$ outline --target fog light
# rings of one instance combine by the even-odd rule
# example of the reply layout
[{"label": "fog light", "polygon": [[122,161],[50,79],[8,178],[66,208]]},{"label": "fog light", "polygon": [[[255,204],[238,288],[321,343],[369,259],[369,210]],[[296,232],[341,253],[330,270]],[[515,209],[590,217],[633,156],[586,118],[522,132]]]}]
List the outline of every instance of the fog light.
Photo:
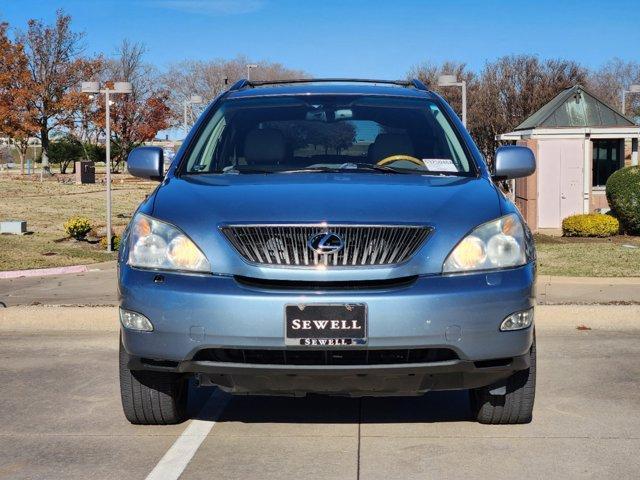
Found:
[{"label": "fog light", "polygon": [[148,332],[153,331],[153,326],[151,322],[143,315],[138,313],[120,308],[119,313],[121,324],[126,328],[131,330],[144,331]]},{"label": "fog light", "polygon": [[532,307],[531,309],[524,311],[514,313],[505,318],[501,324],[500,329],[502,331],[511,331],[525,329],[529,327],[533,323],[534,317],[534,310]]}]

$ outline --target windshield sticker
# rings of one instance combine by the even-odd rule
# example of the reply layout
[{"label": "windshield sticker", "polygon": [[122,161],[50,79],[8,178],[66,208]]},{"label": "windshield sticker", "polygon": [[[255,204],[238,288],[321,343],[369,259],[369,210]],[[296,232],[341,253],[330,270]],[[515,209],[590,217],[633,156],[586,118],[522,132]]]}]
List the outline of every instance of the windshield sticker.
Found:
[{"label": "windshield sticker", "polygon": [[439,158],[422,159],[423,161],[429,171],[452,172],[458,172],[458,169],[455,165],[451,159]]}]

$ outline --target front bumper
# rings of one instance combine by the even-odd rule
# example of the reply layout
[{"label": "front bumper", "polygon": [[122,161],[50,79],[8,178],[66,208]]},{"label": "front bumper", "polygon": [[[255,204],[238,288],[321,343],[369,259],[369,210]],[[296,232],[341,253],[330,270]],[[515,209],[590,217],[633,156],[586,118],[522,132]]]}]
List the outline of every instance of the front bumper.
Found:
[{"label": "front bumper", "polygon": [[150,370],[196,375],[201,386],[216,385],[229,392],[245,394],[292,395],[304,395],[310,392],[350,396],[418,395],[431,390],[451,390],[475,388],[493,384],[508,377],[515,371],[527,369],[530,365],[530,355],[528,353],[516,357],[486,361],[453,360],[440,362],[390,365],[334,365],[330,367],[317,365],[259,365],[188,360],[179,362],[155,361],[141,357],[129,356],[128,367],[133,370]]},{"label": "front bumper", "polygon": [[[534,301],[535,267],[530,265],[500,272],[442,276],[421,276],[407,286],[343,291],[282,290],[241,284],[232,277],[171,274],[163,273],[163,282],[155,282],[157,273],[135,269],[122,264],[119,274],[121,307],[144,314],[154,325],[154,332],[139,332],[122,329],[122,339],[132,369],[150,369],[203,374],[202,378],[236,391],[278,392],[287,390],[340,392],[378,391],[382,393],[455,388],[471,388],[492,383],[528,366],[528,353],[533,340],[533,328],[510,332],[499,332],[500,322],[511,313],[532,308]],[[377,365],[348,366],[259,365],[193,361],[198,350],[212,348],[288,349],[284,341],[284,304],[315,303],[366,303],[368,308],[368,340],[367,349],[450,348],[459,359],[425,364]],[[476,362],[500,359],[500,364],[480,368]],[[286,380],[297,375],[297,381]]]}]

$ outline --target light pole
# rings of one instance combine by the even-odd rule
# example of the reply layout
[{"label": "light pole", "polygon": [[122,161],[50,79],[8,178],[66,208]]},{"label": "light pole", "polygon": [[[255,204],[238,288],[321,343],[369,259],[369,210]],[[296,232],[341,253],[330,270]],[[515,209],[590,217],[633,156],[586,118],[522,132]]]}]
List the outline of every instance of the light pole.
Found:
[{"label": "light pole", "polygon": [[445,74],[447,75],[440,75],[438,78],[438,86],[445,87],[456,86],[460,86],[462,90],[462,122],[465,127],[467,126],[467,100],[466,81],[460,81],[459,83],[456,75]]},{"label": "light pole", "polygon": [[111,132],[110,125],[110,94],[132,94],[132,85],[128,82],[113,82],[113,88],[106,87],[101,90],[98,82],[82,82],[81,89],[82,93],[94,94],[101,93],[105,95],[105,114],[106,120],[105,125],[106,143],[105,141],[106,157],[106,195],[107,223],[106,227],[107,243],[107,251],[112,252],[112,239],[111,232],[112,228],[111,215],[111,169],[110,146],[110,136]]},{"label": "light pole", "polygon": [[640,93],[640,84],[632,84],[629,86],[629,90],[623,90],[622,95],[622,114],[625,115],[626,107],[626,94],[629,93]]},{"label": "light pole", "polygon": [[[625,115],[626,109],[626,93],[640,93],[640,84],[632,84],[629,86],[629,90],[623,90],[622,95],[622,114]],[[632,138],[632,144],[631,165],[638,165],[638,148],[639,138]],[[635,118],[634,121],[635,124]]]},{"label": "light pole", "polygon": [[184,101],[184,125],[183,123],[185,134],[185,138],[188,133],[188,109],[190,105],[199,104],[203,103],[202,97],[198,95],[191,95],[190,98]]},{"label": "light pole", "polygon": [[257,64],[248,64],[246,65],[247,71],[247,80],[250,81],[250,73],[251,69],[255,69],[259,67],[258,66]]}]

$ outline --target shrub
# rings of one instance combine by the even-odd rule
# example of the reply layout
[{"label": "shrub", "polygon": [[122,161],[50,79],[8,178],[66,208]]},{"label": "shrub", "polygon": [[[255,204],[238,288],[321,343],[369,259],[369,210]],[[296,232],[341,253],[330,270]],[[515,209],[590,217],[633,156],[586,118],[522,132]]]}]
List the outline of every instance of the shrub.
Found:
[{"label": "shrub", "polygon": [[606,237],[618,234],[620,227],[617,219],[607,214],[583,214],[575,215],[565,218],[562,223],[563,236],[592,237]]},{"label": "shrub", "polygon": [[78,216],[74,216],[67,220],[64,225],[65,232],[71,237],[75,238],[77,240],[83,240],[86,236],[91,230],[91,225],[90,220],[84,217]]},{"label": "shrub", "polygon": [[60,164],[61,173],[65,173],[68,166],[77,160],[82,159],[84,155],[84,151],[81,143],[76,139],[70,136],[67,136],[50,143],[48,151],[49,161],[54,164]]},{"label": "shrub", "polygon": [[609,205],[614,216],[619,219],[624,231],[630,234],[636,235],[640,235],[640,166],[630,166],[619,170],[613,173],[609,178],[606,184],[606,193]]},{"label": "shrub", "polygon": [[[119,249],[120,244],[121,240],[121,237],[117,235],[113,235],[112,240],[112,250],[114,251],[118,251]],[[105,236],[100,239],[100,245],[102,249],[106,249],[107,247],[107,237]]]},{"label": "shrub", "polygon": [[104,162],[106,157],[106,150],[104,146],[87,142],[83,144],[83,148],[87,159],[94,162]]}]

